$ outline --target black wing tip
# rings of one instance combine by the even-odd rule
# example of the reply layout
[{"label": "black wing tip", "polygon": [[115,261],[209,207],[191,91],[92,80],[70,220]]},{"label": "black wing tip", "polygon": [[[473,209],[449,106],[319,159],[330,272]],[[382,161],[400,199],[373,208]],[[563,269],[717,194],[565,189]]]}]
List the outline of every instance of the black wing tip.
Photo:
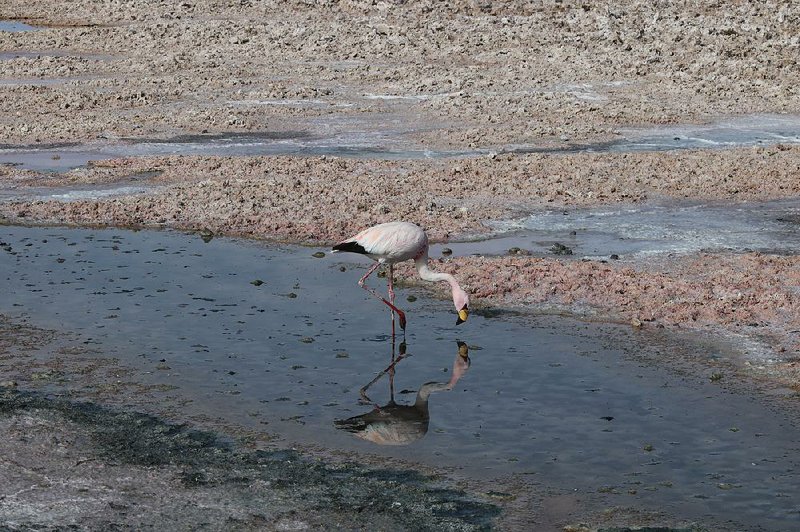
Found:
[{"label": "black wing tip", "polygon": [[333,251],[338,251],[358,253],[363,254],[367,254],[367,252],[363,246],[358,243],[354,241],[347,241],[334,245],[332,248]]}]

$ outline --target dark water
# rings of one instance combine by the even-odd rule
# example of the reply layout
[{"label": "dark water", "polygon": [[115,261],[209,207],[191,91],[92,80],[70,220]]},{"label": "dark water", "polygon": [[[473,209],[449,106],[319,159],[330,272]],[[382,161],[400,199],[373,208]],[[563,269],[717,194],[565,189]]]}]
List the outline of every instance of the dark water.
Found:
[{"label": "dark water", "polygon": [[[792,529],[800,525],[797,484],[800,431],[792,414],[748,394],[734,393],[710,379],[715,367],[684,361],[732,357],[732,350],[720,345],[676,342],[625,327],[589,324],[566,318],[473,314],[467,323],[457,328],[451,302],[429,300],[418,288],[398,289],[398,302],[408,312],[407,357],[395,366],[394,393],[397,404],[409,405],[425,382],[448,383],[459,360],[457,339],[468,345],[471,364],[450,391],[440,389],[429,396],[429,429],[410,446],[378,446],[335,428],[334,421],[370,412],[373,406],[362,402],[359,391],[391,362],[389,313],[355,285],[367,264],[358,257],[340,255],[312,258],[315,249],[216,238],[205,244],[198,236],[166,232],[0,227],[0,277],[5,295],[0,301],[0,311],[39,326],[79,331],[89,345],[135,369],[141,382],[177,386],[171,393],[186,399],[185,414],[216,417],[281,435],[286,441],[374,453],[423,463],[461,468],[465,474],[486,477],[516,473],[536,485],[570,489],[608,505],[629,505],[666,511],[685,518],[727,522],[730,528]],[[384,406],[389,400],[388,374],[367,389],[370,401]],[[384,279],[374,279],[373,285],[383,288]]]},{"label": "dark water", "polygon": [[[125,156],[188,155],[250,156],[277,155],[329,156],[364,158],[403,159],[469,157],[486,156],[495,153],[614,153],[709,148],[731,148],[763,145],[800,143],[800,115],[751,115],[701,126],[693,125],[620,130],[621,139],[608,142],[584,144],[566,143],[560,146],[515,145],[492,148],[455,150],[431,150],[411,144],[404,136],[412,130],[380,130],[360,124],[343,125],[337,121],[315,123],[311,129],[321,132],[312,134],[305,130],[279,132],[233,133],[210,135],[186,135],[164,140],[154,139],[122,139],[118,141],[91,144],[36,146],[0,145],[0,164],[15,164],[25,168],[43,171],[63,171],[87,165],[90,160],[99,160]],[[38,84],[47,84],[49,80],[34,80]],[[339,124],[332,129],[333,122]]]}]

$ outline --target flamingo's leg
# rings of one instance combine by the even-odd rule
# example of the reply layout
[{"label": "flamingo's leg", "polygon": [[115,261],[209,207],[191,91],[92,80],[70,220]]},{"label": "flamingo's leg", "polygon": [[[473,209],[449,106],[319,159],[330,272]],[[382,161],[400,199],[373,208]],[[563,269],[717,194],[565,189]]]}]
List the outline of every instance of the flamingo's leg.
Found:
[{"label": "flamingo's leg", "polygon": [[393,289],[393,264],[390,264],[389,268],[388,285],[388,291],[391,303],[394,304],[395,300],[395,293]]},{"label": "flamingo's leg", "polygon": [[406,324],[406,320],[404,312],[399,309],[392,303],[388,301],[371,288],[365,285],[366,280],[381,264],[376,262],[373,266],[371,266],[364,276],[358,282],[359,286],[366,290],[387,305],[391,309],[398,314],[401,329],[405,330]]},{"label": "flamingo's leg", "polygon": [[[389,299],[390,303],[394,305],[395,301],[395,294],[393,288],[393,264],[389,265],[388,283],[388,287]],[[395,320],[394,311],[390,310],[391,317],[391,321],[392,337],[394,342],[395,332]],[[393,359],[394,357],[394,349],[393,351]]]}]

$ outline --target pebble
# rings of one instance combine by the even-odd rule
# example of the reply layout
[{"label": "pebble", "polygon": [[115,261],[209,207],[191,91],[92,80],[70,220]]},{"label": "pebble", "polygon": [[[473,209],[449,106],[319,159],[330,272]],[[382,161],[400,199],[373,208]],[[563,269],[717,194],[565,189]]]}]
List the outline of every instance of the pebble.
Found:
[{"label": "pebble", "polygon": [[550,252],[557,255],[572,255],[574,250],[558,242],[555,242],[549,249]]}]

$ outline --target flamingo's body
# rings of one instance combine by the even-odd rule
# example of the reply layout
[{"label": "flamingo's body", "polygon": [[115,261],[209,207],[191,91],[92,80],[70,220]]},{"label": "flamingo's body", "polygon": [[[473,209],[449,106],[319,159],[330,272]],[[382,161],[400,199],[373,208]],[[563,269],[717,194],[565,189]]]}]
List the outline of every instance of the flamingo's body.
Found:
[{"label": "flamingo's body", "polygon": [[[392,311],[398,314],[401,328],[405,329],[406,319],[404,313],[394,305],[393,274],[393,264],[407,260],[414,260],[421,279],[429,281],[445,281],[450,284],[454,303],[458,316],[457,325],[466,321],[469,313],[469,297],[451,274],[433,272],[428,267],[428,237],[420,227],[412,223],[399,221],[380,224],[364,230],[356,235],[333,246],[333,252],[343,251],[361,253],[377,261],[359,281],[359,285],[389,306]],[[389,264],[388,284],[390,300],[388,301],[364,284],[366,280],[381,264]]]}]

